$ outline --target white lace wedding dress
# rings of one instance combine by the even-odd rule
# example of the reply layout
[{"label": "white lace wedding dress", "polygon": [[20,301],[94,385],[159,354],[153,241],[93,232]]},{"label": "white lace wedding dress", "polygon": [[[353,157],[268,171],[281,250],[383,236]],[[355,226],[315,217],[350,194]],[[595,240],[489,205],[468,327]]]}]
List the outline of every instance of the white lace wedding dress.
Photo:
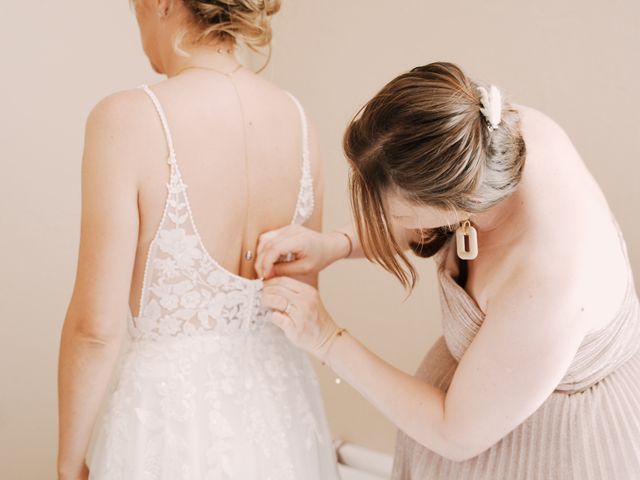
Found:
[{"label": "white lace wedding dress", "polygon": [[[165,114],[156,96],[147,85],[140,85],[153,102],[162,123],[169,149],[170,176],[164,213],[147,255],[138,317],[129,317],[130,341],[117,366],[115,386],[107,398],[104,415],[99,419],[89,462],[91,480],[338,480],[336,460],[316,376],[307,354],[292,346],[280,329],[269,321],[269,312],[260,306],[262,282],[241,277],[223,268],[207,253],[194,222],[187,196],[187,186],[182,180]],[[301,106],[292,96],[301,113],[304,140],[300,191],[292,223],[301,224],[309,218],[313,209],[313,188],[308,155],[306,119]]]}]

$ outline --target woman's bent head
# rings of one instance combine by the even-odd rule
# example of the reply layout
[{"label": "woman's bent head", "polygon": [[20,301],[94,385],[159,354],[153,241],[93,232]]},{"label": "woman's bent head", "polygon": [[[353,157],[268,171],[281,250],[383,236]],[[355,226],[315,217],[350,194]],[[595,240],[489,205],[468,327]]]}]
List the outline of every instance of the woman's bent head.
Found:
[{"label": "woman's bent head", "polygon": [[415,270],[401,249],[393,233],[395,224],[422,232],[422,241],[410,245],[416,254],[426,257],[435,254],[452,233],[452,225],[474,213],[480,213],[500,202],[515,190],[521,178],[525,156],[525,146],[520,129],[518,111],[506,102],[499,105],[500,124],[493,129],[482,111],[483,101],[480,86],[467,77],[460,68],[450,63],[438,62],[416,68],[395,78],[364,106],[348,127],[344,137],[344,149],[351,166],[350,180],[351,200],[359,236],[366,256],[397,276],[404,285],[413,287],[416,280]]}]

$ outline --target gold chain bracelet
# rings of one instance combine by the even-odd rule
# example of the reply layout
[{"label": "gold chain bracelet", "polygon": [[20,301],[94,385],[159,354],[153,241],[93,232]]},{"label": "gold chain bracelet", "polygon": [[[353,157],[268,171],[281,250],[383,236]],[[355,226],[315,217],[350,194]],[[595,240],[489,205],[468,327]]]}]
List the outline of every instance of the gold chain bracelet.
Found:
[{"label": "gold chain bracelet", "polygon": [[[332,334],[321,346],[321,347],[325,345],[327,343],[329,343],[326,354],[327,352],[327,355],[332,345],[336,338],[343,335],[343,333],[347,332],[347,329],[342,327],[337,328]],[[324,365],[326,365],[327,364],[323,361],[320,362]]]}]

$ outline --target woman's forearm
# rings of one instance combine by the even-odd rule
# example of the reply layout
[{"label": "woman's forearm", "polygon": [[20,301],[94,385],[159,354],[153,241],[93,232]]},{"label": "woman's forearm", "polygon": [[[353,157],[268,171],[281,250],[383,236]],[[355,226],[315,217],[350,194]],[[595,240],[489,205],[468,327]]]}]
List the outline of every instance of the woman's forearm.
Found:
[{"label": "woman's forearm", "polygon": [[[332,263],[338,260],[346,258],[365,258],[361,242],[353,224],[348,224],[329,233],[331,239]],[[410,251],[409,243],[415,235],[415,231],[399,228],[395,233],[396,239],[403,251]],[[344,237],[344,233],[349,236],[351,242]]]},{"label": "woman's forearm", "polygon": [[122,336],[116,335],[106,340],[84,333],[72,326],[72,322],[65,321],[61,337],[58,374],[59,422],[58,471],[59,478],[77,478],[84,466],[86,452],[94,424],[121,346]]},{"label": "woman's forearm", "polygon": [[346,332],[333,342],[324,362],[338,375],[351,385],[393,423],[400,429],[426,447],[448,458],[458,457],[457,447],[446,437],[444,408],[445,392],[398,369],[386,362],[366,348],[351,335]]},{"label": "woman's forearm", "polygon": [[[330,246],[332,259],[334,262],[338,260],[347,258],[351,259],[358,258],[364,258],[361,244],[352,224],[348,224],[329,233],[331,241]],[[345,237],[345,233],[349,237],[350,241]]]}]

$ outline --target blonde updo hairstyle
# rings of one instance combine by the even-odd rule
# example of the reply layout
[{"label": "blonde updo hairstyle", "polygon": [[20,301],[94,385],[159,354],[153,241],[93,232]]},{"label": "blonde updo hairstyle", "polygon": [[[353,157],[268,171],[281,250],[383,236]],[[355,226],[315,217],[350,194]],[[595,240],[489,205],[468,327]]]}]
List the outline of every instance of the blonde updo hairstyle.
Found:
[{"label": "blonde updo hairstyle", "polygon": [[281,4],[280,0],[183,0],[186,7],[192,15],[192,20],[197,32],[193,40],[197,43],[220,42],[231,41],[235,44],[241,41],[251,48],[255,49],[269,45],[272,38],[272,32],[270,22],[270,17],[278,12]]},{"label": "blonde updo hairstyle", "polygon": [[[182,0],[190,15],[189,22],[195,29],[195,34],[191,40],[195,43],[219,43],[231,40],[236,45],[240,40],[253,50],[270,45],[272,37],[272,31],[269,18],[280,10],[281,0]],[[174,44],[175,50],[186,56],[180,45],[185,36],[190,32],[183,30],[176,37]],[[132,8],[136,6],[137,0],[128,0]]]}]

